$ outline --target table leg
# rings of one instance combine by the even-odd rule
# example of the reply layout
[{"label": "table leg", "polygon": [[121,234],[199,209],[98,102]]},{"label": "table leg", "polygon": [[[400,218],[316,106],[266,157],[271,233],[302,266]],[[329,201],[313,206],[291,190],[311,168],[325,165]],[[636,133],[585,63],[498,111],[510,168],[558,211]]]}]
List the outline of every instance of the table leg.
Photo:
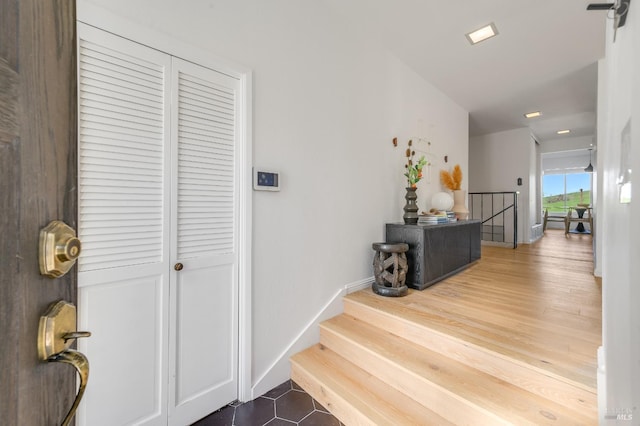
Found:
[{"label": "table leg", "polygon": [[[577,227],[576,225],[575,231],[583,233],[585,230],[583,222],[578,222]],[[576,212],[577,212],[579,218],[582,219],[586,210],[587,209],[576,208]]]}]

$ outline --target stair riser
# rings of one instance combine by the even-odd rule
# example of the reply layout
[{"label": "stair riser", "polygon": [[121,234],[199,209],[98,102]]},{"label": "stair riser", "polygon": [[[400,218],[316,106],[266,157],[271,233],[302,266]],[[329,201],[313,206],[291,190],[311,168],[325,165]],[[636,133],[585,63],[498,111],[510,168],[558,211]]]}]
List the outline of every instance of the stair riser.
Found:
[{"label": "stair riser", "polygon": [[494,414],[423,378],[416,375],[390,360],[380,356],[328,329],[321,325],[320,336],[321,343],[343,357],[357,364],[360,368],[377,377],[399,391],[445,418],[456,424],[494,425],[509,424]]},{"label": "stair riser", "polygon": [[595,392],[579,387],[560,378],[549,376],[548,373],[491,351],[428,328],[403,320],[362,304],[345,299],[344,304],[345,313],[436,352],[484,372],[533,393],[556,402],[568,408],[597,418],[597,398]]},{"label": "stair riser", "polygon": [[305,370],[295,363],[292,363],[291,375],[291,379],[295,382],[343,423],[347,425],[373,425],[375,424],[362,413],[350,405],[328,386],[324,386],[314,377]]},{"label": "stair riser", "polygon": [[348,425],[409,426],[455,426],[452,423],[420,404],[406,397],[403,393],[399,392],[324,346],[319,344],[291,357],[292,378],[332,412],[344,423]]}]

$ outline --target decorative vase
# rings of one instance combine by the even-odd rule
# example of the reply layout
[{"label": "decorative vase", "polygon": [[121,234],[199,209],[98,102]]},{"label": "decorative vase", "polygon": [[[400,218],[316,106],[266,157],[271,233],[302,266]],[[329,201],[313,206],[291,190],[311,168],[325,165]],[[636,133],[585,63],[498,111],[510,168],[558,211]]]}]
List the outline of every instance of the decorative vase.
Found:
[{"label": "decorative vase", "polygon": [[454,204],[454,201],[451,195],[447,192],[438,192],[433,195],[431,201],[431,207],[439,211],[450,211]]},{"label": "decorative vase", "polygon": [[418,188],[412,187],[407,187],[405,197],[406,203],[403,209],[405,213],[404,212],[403,218],[405,224],[417,224],[418,220],[418,207],[416,202],[417,198],[416,189]]},{"label": "decorative vase", "polygon": [[454,190],[453,193],[454,204],[451,210],[455,213],[458,220],[464,220],[468,219],[469,211],[466,206],[466,190]]}]

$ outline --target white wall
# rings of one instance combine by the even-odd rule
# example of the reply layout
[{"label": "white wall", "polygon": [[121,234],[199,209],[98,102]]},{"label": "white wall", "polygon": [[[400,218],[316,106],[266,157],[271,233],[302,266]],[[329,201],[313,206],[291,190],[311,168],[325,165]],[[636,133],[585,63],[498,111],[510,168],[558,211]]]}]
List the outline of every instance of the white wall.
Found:
[{"label": "white wall", "polygon": [[[430,196],[441,189],[436,176],[446,154],[451,166],[458,163],[468,171],[468,113],[389,54],[370,45],[370,41],[354,39],[347,24],[337,19],[318,2],[309,0],[218,0],[181,2],[166,0],[82,0],[77,3],[79,20],[97,7],[102,11],[92,23],[164,51],[185,45],[245,66],[253,70],[253,106],[254,165],[281,172],[281,192],[255,192],[253,198],[253,378],[254,397],[287,379],[289,354],[318,340],[317,319],[340,310],[339,297],[346,287],[363,285],[371,278],[372,242],[384,240],[384,222],[401,220],[404,193],[403,156],[407,140],[417,136],[431,139],[432,181],[419,183],[419,207],[427,209]],[[116,25],[113,18],[133,21],[132,25]],[[392,137],[398,137],[399,148],[392,147]],[[181,56],[190,59],[191,51],[186,48]],[[153,37],[159,32],[167,37]]]},{"label": "white wall", "polygon": [[[540,223],[540,213],[538,191],[540,187],[538,176],[539,176],[538,165],[539,159],[537,145],[532,136],[529,145],[529,166],[528,183],[529,203],[528,218],[529,230],[533,224]],[[528,240],[532,240],[532,235],[530,235]]]},{"label": "white wall", "polygon": [[559,152],[566,151],[570,151],[583,150],[592,148],[596,145],[595,136],[581,136],[579,137],[560,137],[540,142],[541,153]]},{"label": "white wall", "polygon": [[[531,193],[531,189],[536,184],[530,180],[535,176],[535,159],[530,157],[535,154],[535,143],[528,128],[520,128],[471,138],[469,142],[469,150],[470,192],[511,191],[520,191],[518,210],[518,243],[530,242],[531,226],[536,223],[536,216],[531,209],[535,207],[535,195],[537,191]],[[517,185],[517,178],[522,178],[522,186]]]},{"label": "white wall", "polygon": [[535,168],[535,176],[531,179],[535,179],[536,184],[535,187],[535,192],[531,195],[535,197],[535,207],[536,215],[535,217],[536,223],[542,223],[542,184],[541,180],[542,172],[542,161],[541,148],[540,144],[534,142]]},{"label": "white wall", "polygon": [[[640,54],[640,5],[632,3],[625,27],[618,30],[615,44],[610,23],[608,27],[606,59],[601,63],[599,83],[602,87],[599,109],[599,144],[598,157],[602,181],[602,193],[598,200],[600,234],[603,241],[602,265],[603,289],[603,340],[605,369],[604,392],[600,392],[601,424],[637,424],[640,417],[640,261],[640,211],[638,207],[640,182],[640,150]],[[621,164],[621,132],[629,120],[631,121],[631,151],[629,156],[634,173],[631,178],[634,191],[632,202],[628,204],[619,204],[617,178]],[[632,421],[607,420],[603,417],[619,414],[630,413],[633,417]]]}]

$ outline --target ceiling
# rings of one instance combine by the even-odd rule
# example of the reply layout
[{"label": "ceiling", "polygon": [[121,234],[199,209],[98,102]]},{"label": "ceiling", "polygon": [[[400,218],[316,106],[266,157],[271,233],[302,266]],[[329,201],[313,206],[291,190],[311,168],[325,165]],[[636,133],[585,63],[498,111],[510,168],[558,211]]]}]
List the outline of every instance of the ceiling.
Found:
[{"label": "ceiling", "polygon": [[[589,1],[579,0],[468,0],[446,1],[418,0],[323,0],[331,9],[346,20],[353,31],[386,47],[400,59],[469,112],[470,137],[516,128],[529,127],[540,142],[563,137],[556,134],[557,130],[570,129],[571,133],[564,137],[595,136],[597,89],[597,61],[604,56],[605,28],[608,22],[607,11],[586,11]],[[499,35],[471,47],[464,34],[495,22]],[[526,120],[523,113],[540,110],[543,116]]]}]

